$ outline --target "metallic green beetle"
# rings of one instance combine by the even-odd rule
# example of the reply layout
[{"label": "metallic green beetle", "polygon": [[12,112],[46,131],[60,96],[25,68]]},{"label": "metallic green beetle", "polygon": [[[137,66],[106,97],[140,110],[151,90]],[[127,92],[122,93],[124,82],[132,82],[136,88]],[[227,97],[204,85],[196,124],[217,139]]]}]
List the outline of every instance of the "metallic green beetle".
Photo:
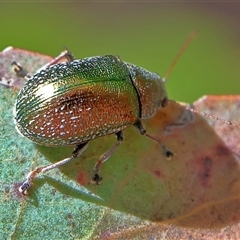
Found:
[{"label": "metallic green beetle", "polygon": [[[20,133],[32,141],[40,145],[51,146],[72,145],[76,146],[71,156],[56,163],[38,168],[28,174],[27,179],[18,190],[24,195],[27,194],[34,176],[40,172],[44,172],[68,162],[74,158],[79,156],[86,148],[89,141],[99,137],[111,134],[116,134],[117,138],[116,144],[104,154],[99,159],[95,165],[92,181],[98,184],[101,178],[98,173],[100,165],[108,159],[119,145],[123,138],[122,130],[133,125],[139,129],[140,133],[150,137],[142,125],[140,119],[150,119],[155,115],[158,109],[167,106],[168,99],[163,79],[155,73],[151,72],[132,64],[121,61],[119,57],[109,55],[92,57],[79,60],[74,60],[73,55],[69,52],[65,51],[57,60],[46,66],[30,77],[19,93],[16,101],[14,114],[16,126]],[[26,71],[19,64],[15,63],[15,71],[19,74]],[[64,56],[69,60],[63,63],[55,63]],[[173,155],[169,150],[168,155]]]}]

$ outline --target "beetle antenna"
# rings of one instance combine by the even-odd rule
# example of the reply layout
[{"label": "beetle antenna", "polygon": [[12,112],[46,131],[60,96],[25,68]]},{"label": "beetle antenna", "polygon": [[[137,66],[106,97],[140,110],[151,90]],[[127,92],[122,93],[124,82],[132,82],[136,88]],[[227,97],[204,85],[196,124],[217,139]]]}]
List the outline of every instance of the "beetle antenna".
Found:
[{"label": "beetle antenna", "polygon": [[238,127],[239,129],[240,125],[234,124],[233,122],[222,119],[212,115],[208,114],[204,112],[193,109],[194,108],[185,107],[186,109],[192,112],[203,115],[203,116],[208,117],[212,119],[216,120],[220,122],[225,123],[234,127]]},{"label": "beetle antenna", "polygon": [[192,32],[182,46],[174,59],[171,64],[168,70],[164,79],[163,80],[165,83],[169,77],[169,76],[179,59],[180,58],[187,48],[197,35],[197,33],[196,32]]}]

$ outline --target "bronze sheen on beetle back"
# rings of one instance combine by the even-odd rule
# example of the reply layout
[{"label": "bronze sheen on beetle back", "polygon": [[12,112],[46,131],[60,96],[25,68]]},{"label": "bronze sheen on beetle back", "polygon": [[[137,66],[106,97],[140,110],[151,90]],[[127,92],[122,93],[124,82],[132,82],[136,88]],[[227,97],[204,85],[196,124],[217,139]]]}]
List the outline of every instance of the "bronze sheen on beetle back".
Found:
[{"label": "bronze sheen on beetle back", "polygon": [[[27,179],[19,189],[22,194],[26,195],[36,174],[47,171],[64,164],[77,157],[85,150],[89,141],[99,137],[111,134],[116,134],[117,140],[114,146],[101,156],[95,165],[92,181],[98,184],[102,179],[98,173],[100,165],[108,159],[119,145],[123,138],[122,130],[133,125],[143,134],[158,141],[148,134],[142,125],[140,119],[148,119],[153,117],[156,113],[158,109],[166,106],[168,101],[167,95],[164,82],[156,73],[151,72],[132,64],[121,61],[119,57],[109,55],[92,57],[79,60],[74,60],[73,56],[70,52],[65,51],[54,60],[36,73],[31,78],[19,64],[14,63],[16,74],[23,75],[28,79],[24,86],[19,93],[16,101],[14,114],[17,129],[21,134],[39,145],[52,146],[74,145],[75,149],[70,157],[62,160],[56,163],[38,168],[28,174]],[[69,61],[62,63],[57,63],[61,58],[67,58]],[[166,151],[167,156],[173,155],[170,151]],[[164,145],[160,145],[165,149]]]},{"label": "bronze sheen on beetle back", "polygon": [[38,144],[48,146],[74,145],[88,141],[102,136],[120,131],[136,122],[138,118],[147,119],[152,118],[155,114],[158,108],[162,107],[162,103],[166,104],[167,95],[163,81],[157,74],[149,72],[132,64],[125,63],[115,56],[102,56],[100,57],[94,57],[63,63],[56,64],[45,69],[34,75],[27,82],[20,92],[17,99],[15,107],[15,115],[16,125],[21,134]]}]

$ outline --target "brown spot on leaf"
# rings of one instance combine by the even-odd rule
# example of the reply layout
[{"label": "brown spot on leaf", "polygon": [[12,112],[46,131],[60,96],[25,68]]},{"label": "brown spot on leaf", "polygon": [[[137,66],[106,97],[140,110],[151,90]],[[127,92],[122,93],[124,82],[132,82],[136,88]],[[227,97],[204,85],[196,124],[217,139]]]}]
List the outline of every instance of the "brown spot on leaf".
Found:
[{"label": "brown spot on leaf", "polygon": [[80,171],[79,172],[77,178],[77,182],[82,185],[86,185],[87,183],[86,177],[84,172]]},{"label": "brown spot on leaf", "polygon": [[212,159],[210,157],[206,156],[203,160],[202,158],[202,164],[199,176],[200,177],[200,181],[203,187],[208,187],[211,174],[212,166]]},{"label": "brown spot on leaf", "polygon": [[224,156],[229,155],[229,151],[228,148],[224,147],[226,146],[219,145],[218,147],[217,145],[217,155],[220,156]]},{"label": "brown spot on leaf", "polygon": [[155,170],[154,172],[153,170],[154,175],[158,178],[163,178],[164,176],[164,174],[159,170]]}]

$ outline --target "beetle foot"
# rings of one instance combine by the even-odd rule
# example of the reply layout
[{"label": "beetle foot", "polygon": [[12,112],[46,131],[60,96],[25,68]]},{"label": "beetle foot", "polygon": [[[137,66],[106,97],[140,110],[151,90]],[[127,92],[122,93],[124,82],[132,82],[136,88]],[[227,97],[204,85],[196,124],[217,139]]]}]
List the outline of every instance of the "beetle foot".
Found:
[{"label": "beetle foot", "polygon": [[168,150],[165,151],[165,155],[167,159],[167,160],[171,160],[175,155],[175,154]]},{"label": "beetle foot", "polygon": [[102,177],[97,173],[96,172],[92,178],[91,183],[98,185],[100,185],[100,183],[102,179]]},{"label": "beetle foot", "polygon": [[163,154],[164,154],[167,160],[171,160],[172,158],[176,156],[174,153],[167,149],[165,145],[161,144],[162,150],[163,150]]},{"label": "beetle foot", "polygon": [[27,180],[24,182],[23,183],[19,188],[19,192],[23,195],[25,196],[28,195],[28,190],[30,189],[31,185],[31,183]]}]

